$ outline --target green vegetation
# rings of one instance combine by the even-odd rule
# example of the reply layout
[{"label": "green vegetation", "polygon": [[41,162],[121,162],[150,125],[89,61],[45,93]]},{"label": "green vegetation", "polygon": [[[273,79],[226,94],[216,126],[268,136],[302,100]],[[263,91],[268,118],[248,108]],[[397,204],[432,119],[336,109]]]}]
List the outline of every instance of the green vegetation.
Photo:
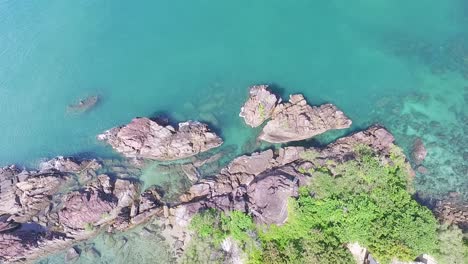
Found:
[{"label": "green vegetation", "polygon": [[464,246],[463,235],[462,231],[458,227],[453,225],[444,224],[439,227],[438,232],[438,247],[434,254],[434,255],[440,263],[460,264],[467,263],[468,257],[468,248],[466,244]]},{"label": "green vegetation", "polygon": [[[437,222],[430,211],[413,200],[407,190],[407,171],[402,160],[393,156],[391,164],[385,164],[375,156],[369,148],[358,146],[356,150],[357,159],[336,165],[334,169],[335,176],[325,169],[316,170],[313,176],[313,180],[310,186],[302,188],[298,199],[292,199],[289,208],[290,216],[287,223],[281,227],[273,226],[260,235],[263,241],[274,245],[269,247],[277,251],[274,255],[279,255],[282,263],[296,263],[309,261],[309,263],[349,263],[349,257],[345,245],[350,242],[358,242],[369,249],[375,258],[382,263],[389,262],[393,257],[402,260],[412,260],[420,254],[426,252],[432,252],[436,244],[436,234]],[[300,252],[309,252],[313,261],[299,258],[295,255],[290,255],[291,247]],[[316,244],[325,246],[320,247]]]},{"label": "green vegetation", "polygon": [[258,108],[259,114],[262,119],[264,119],[266,116],[265,109],[265,105],[264,107],[263,103],[259,103]]},{"label": "green vegetation", "polygon": [[[353,263],[354,261],[346,246],[349,243],[357,242],[368,249],[380,263],[388,263],[393,259],[405,261],[413,260],[422,253],[434,254],[441,263],[457,263],[455,259],[462,261],[464,252],[468,247],[463,245],[461,231],[453,227],[439,226],[431,212],[412,199],[408,184],[409,174],[400,150],[396,148],[392,151],[389,160],[382,160],[366,147],[358,146],[355,151],[357,155],[356,159],[341,163],[329,163],[324,167],[317,167],[303,172],[312,175],[312,180],[309,186],[300,187],[299,197],[290,199],[288,207],[288,220],[283,226],[254,226],[250,217],[240,212],[233,212],[228,215],[213,210],[209,210],[196,216],[192,222],[192,228],[200,238],[211,241],[213,249],[219,249],[222,241],[229,236],[235,239],[248,255],[250,263]],[[314,151],[304,154],[303,160],[313,160],[318,156]]]},{"label": "green vegetation", "polygon": [[190,263],[204,263],[209,259],[211,263],[213,261],[210,256],[206,256],[208,248],[212,251],[220,250],[222,242],[229,237],[233,238],[244,251],[252,254],[252,258],[254,258],[255,251],[254,247],[255,239],[255,227],[251,217],[239,211],[233,211],[228,214],[213,209],[209,209],[198,214],[192,219],[190,227],[197,235],[194,242],[192,242],[190,246],[183,262]]},{"label": "green vegetation", "polygon": [[310,149],[300,153],[300,158],[304,160],[309,161],[313,163],[319,155],[320,154],[316,151],[312,149]]},{"label": "green vegetation", "polygon": [[84,227],[84,230],[87,232],[94,232],[94,226],[90,223],[86,223]]}]

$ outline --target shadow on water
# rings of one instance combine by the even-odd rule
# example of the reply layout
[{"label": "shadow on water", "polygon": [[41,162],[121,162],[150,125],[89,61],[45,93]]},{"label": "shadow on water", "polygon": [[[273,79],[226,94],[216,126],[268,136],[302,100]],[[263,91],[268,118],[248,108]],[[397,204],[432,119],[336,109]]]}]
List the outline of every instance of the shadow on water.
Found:
[{"label": "shadow on water", "polygon": [[290,95],[286,94],[286,88],[278,84],[273,82],[274,83],[269,83],[268,89],[273,93],[284,100],[286,100],[283,98],[289,98],[287,97]]}]

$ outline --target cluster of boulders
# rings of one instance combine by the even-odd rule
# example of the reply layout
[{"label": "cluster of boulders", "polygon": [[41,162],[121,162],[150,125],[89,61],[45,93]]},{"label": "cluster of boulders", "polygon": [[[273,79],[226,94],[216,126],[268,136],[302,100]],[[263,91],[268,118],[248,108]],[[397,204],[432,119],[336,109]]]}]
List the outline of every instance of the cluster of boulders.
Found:
[{"label": "cluster of boulders", "polygon": [[308,104],[303,95],[299,94],[295,94],[290,96],[289,102],[281,103],[281,100],[269,90],[267,85],[251,86],[249,97],[241,110],[240,116],[244,118],[245,123],[253,127],[258,127],[270,118],[263,129],[258,139],[272,143],[281,143],[304,140],[313,137],[331,130],[349,128],[352,122],[344,113],[335,106],[331,104],[326,104],[316,107]]},{"label": "cluster of boulders", "polygon": [[[252,214],[257,222],[281,224],[287,219],[287,201],[289,197],[297,195],[298,187],[307,182],[310,177],[301,172],[301,167],[314,166],[310,160],[304,158],[308,152],[314,152],[316,165],[320,164],[331,158],[339,160],[349,158],[356,144],[366,144],[383,153],[390,150],[394,138],[383,128],[377,126],[340,140],[324,149],[306,149],[302,147],[286,147],[274,152],[270,150],[236,158],[214,178],[200,180],[191,187],[189,191],[180,197],[180,203],[170,206],[162,201],[162,192],[156,187],[151,187],[140,193],[138,184],[128,179],[115,179],[103,174],[98,174],[99,162],[87,160],[78,163],[72,159],[58,158],[41,165],[42,171],[21,171],[14,166],[3,168],[0,173],[2,206],[0,212],[0,259],[5,262],[30,260],[68,248],[78,241],[90,238],[103,229],[110,231],[126,230],[155,218],[161,219],[165,226],[171,226],[163,232],[174,238],[174,249],[180,252],[190,238],[186,229],[193,215],[203,209],[214,208],[226,211],[231,210],[241,210]],[[84,186],[73,191],[67,191],[68,182],[84,171],[97,175]],[[25,188],[33,183],[36,188]]]}]

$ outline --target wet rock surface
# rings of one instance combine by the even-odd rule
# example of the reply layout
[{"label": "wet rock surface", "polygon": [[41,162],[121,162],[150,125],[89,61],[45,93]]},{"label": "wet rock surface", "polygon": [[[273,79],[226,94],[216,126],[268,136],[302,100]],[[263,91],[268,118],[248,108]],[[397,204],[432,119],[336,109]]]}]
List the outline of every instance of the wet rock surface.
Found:
[{"label": "wet rock surface", "polygon": [[222,139],[209,129],[207,125],[199,122],[190,121],[178,124],[178,130],[169,125],[162,125],[157,122],[147,118],[135,118],[127,125],[111,129],[98,136],[98,139],[107,142],[118,152],[129,158],[144,158],[158,160],[173,160],[187,158],[219,146],[223,143]]}]

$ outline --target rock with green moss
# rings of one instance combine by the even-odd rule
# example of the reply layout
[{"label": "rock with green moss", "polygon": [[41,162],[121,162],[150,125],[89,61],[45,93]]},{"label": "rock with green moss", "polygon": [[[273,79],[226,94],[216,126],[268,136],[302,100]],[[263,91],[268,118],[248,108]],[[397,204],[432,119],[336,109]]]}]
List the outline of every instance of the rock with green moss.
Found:
[{"label": "rock with green moss", "polygon": [[250,86],[249,98],[241,109],[239,116],[243,118],[246,124],[252,127],[257,127],[261,125],[265,121],[271,117],[273,111],[277,105],[281,101],[276,95],[269,91],[268,85],[256,85],[251,87]]}]

